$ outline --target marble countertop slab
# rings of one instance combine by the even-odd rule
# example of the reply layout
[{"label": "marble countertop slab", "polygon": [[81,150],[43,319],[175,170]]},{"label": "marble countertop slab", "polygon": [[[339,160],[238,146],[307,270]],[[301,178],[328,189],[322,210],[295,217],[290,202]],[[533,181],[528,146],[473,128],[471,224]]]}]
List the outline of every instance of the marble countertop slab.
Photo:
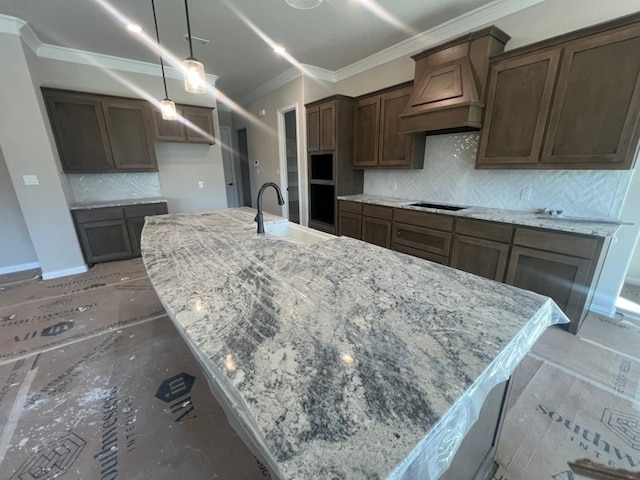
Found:
[{"label": "marble countertop slab", "polygon": [[539,214],[531,212],[480,207],[466,207],[462,205],[434,202],[425,202],[444,205],[461,206],[466,208],[456,211],[452,211],[441,209],[418,207],[409,204],[419,202],[417,200],[357,194],[358,195],[341,196],[337,199],[384,206],[445,214],[453,216],[462,217],[541,228],[560,231],[605,237],[610,237],[614,236],[622,222],[604,220],[582,219],[575,217],[552,216],[547,214]]},{"label": "marble countertop slab", "polygon": [[[148,218],[142,234],[142,257],[152,282],[171,318],[208,375],[212,388],[236,425],[245,430],[243,437],[279,479],[435,479],[446,468],[457,446],[475,419],[488,390],[508,377],[547,325],[566,322],[566,318],[549,298],[342,236],[308,246],[270,235],[256,236],[255,211],[245,208],[193,214],[168,215]],[[264,221],[283,221],[280,217],[267,216]]]},{"label": "marble countertop slab", "polygon": [[149,197],[145,198],[137,198],[116,200],[100,201],[95,201],[83,203],[74,203],[69,206],[70,210],[83,209],[87,209],[122,206],[144,204],[167,202],[167,199],[163,197]]}]

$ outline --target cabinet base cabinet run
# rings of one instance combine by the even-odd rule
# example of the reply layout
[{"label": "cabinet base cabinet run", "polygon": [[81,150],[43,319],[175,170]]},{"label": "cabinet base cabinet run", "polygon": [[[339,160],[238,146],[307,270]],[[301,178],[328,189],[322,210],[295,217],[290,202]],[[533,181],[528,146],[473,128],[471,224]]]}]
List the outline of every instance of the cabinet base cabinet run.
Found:
[{"label": "cabinet base cabinet run", "polygon": [[533,227],[523,227],[482,220],[366,204],[340,199],[338,209],[339,223],[338,234],[352,237],[387,248],[541,294],[552,298],[571,321],[564,328],[576,334],[588,312],[610,242],[609,238],[547,230]]},{"label": "cabinet base cabinet run", "polygon": [[146,216],[158,215],[168,213],[167,204],[163,202],[161,203],[131,205],[112,207],[80,209],[71,211],[85,260],[89,266],[97,263],[131,258],[140,256],[140,242]]}]

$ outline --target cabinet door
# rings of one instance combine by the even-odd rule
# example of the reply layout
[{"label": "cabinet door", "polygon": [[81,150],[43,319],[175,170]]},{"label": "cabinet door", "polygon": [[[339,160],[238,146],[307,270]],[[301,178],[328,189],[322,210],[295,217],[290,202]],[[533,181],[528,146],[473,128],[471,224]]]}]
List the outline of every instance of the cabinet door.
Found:
[{"label": "cabinet door", "polygon": [[378,164],[385,167],[408,168],[412,167],[412,143],[413,135],[399,134],[400,122],[400,115],[405,109],[411,95],[412,87],[408,87],[396,91],[383,94],[380,99],[380,114],[379,159]]},{"label": "cabinet door", "polygon": [[639,133],[637,124],[640,112],[640,32],[640,25],[636,24],[568,43],[564,51],[541,162],[549,167],[600,168],[631,168],[635,157]]},{"label": "cabinet door", "polygon": [[493,241],[459,235],[455,235],[453,240],[450,264],[451,267],[501,282],[504,280],[510,247],[509,244],[505,244]]},{"label": "cabinet door", "polygon": [[537,164],[540,155],[545,127],[550,107],[560,54],[560,48],[547,51],[539,52],[494,63],[491,68],[488,86],[487,102],[477,161],[477,166],[503,164]]},{"label": "cabinet door", "polygon": [[113,171],[115,167],[103,111],[102,103],[99,98],[43,89],[43,93],[64,172],[90,172]]},{"label": "cabinet door", "polygon": [[157,171],[157,160],[153,143],[152,124],[148,107],[145,103],[127,100],[108,99],[103,101],[106,121],[115,164],[119,170],[141,171],[142,170]]},{"label": "cabinet door", "polygon": [[569,318],[571,322],[570,330],[575,332],[579,324],[582,320],[581,316],[589,288],[588,283],[591,261],[560,254],[514,246],[511,252],[505,283],[551,297]]},{"label": "cabinet door", "polygon": [[319,140],[320,150],[335,150],[336,146],[336,104],[334,100],[325,104],[319,105],[320,131]]},{"label": "cabinet door", "polygon": [[133,252],[127,229],[126,223],[124,219],[114,219],[94,222],[81,223],[77,225],[78,231],[87,262],[92,264],[97,262],[124,259],[132,256]]},{"label": "cabinet door", "polygon": [[354,127],[354,149],[353,166],[357,168],[360,167],[369,167],[378,165],[379,145],[380,105],[380,97],[372,97],[358,101],[355,108]]},{"label": "cabinet door", "polygon": [[320,110],[318,105],[314,107],[308,107],[306,111],[307,115],[307,149],[309,152],[316,151],[320,151]]},{"label": "cabinet door", "polygon": [[391,241],[392,223],[390,220],[386,220],[364,216],[362,218],[362,240],[368,243],[374,244],[382,247],[389,248],[391,247]]},{"label": "cabinet door", "polygon": [[[155,107],[151,107],[152,111],[154,130],[154,137],[156,141],[177,142],[183,142],[187,141],[185,128],[179,120],[164,120],[162,117],[162,112]],[[179,115],[183,115],[181,108],[177,107],[176,109]]]},{"label": "cabinet door", "polygon": [[362,216],[360,215],[348,212],[340,211],[338,215],[338,222],[339,228],[338,235],[346,236],[358,239],[361,239],[362,235]]},{"label": "cabinet door", "polygon": [[186,133],[186,141],[194,143],[200,143],[215,144],[215,139],[212,112],[210,108],[201,108],[189,106],[181,106],[183,118],[193,125],[186,124],[184,126]]}]

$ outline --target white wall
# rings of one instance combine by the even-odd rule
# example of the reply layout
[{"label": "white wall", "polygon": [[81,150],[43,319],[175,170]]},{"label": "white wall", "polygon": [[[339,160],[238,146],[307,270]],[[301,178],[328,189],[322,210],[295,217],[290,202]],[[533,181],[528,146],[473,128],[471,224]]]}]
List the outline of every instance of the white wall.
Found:
[{"label": "white wall", "polygon": [[629,269],[625,278],[625,282],[640,286],[640,243],[637,243],[636,246],[635,251],[630,261]]},{"label": "white wall", "polygon": [[[290,82],[271,93],[249,104],[246,109],[254,118],[252,122],[239,115],[234,115],[234,129],[247,128],[250,172],[252,205],[255,206],[258,191],[261,185],[266,182],[274,182],[282,187],[280,171],[280,154],[278,142],[278,110],[287,107],[297,104],[298,108],[297,122],[298,126],[298,156],[301,160],[300,181],[301,223],[306,225],[308,214],[306,190],[306,133],[302,78],[298,78]],[[276,214],[281,215],[283,210],[277,203],[275,192],[267,190],[263,198],[263,206],[265,211]],[[261,110],[265,111],[264,117],[257,114]],[[257,159],[259,166],[253,165]]]},{"label": "white wall", "polygon": [[[35,66],[37,59],[19,37],[12,35],[0,34],[0,132],[0,143],[12,183],[44,277],[49,278],[80,272],[86,269],[70,214],[57,163],[57,155],[48,137],[48,122],[40,93],[36,89],[40,81]],[[40,184],[35,186],[25,186],[22,179],[24,174],[37,175]]]},{"label": "white wall", "polygon": [[6,164],[3,154],[0,148],[0,223],[1,227],[0,244],[0,273],[6,273],[38,267],[37,259],[16,195]]}]

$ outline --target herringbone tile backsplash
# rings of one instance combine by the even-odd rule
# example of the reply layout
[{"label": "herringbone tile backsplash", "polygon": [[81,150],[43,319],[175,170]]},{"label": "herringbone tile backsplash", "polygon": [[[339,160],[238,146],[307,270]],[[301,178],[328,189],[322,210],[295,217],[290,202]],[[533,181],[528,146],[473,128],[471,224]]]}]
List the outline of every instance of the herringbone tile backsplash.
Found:
[{"label": "herringbone tile backsplash", "polygon": [[153,172],[145,173],[112,173],[90,174],[70,174],[66,175],[75,203],[83,203],[99,201],[106,201],[141,198],[157,197],[162,196],[161,192],[158,173]]},{"label": "herringbone tile backsplash", "polygon": [[[436,202],[456,203],[465,205],[520,210],[532,210],[538,208],[562,209],[564,215],[599,218],[617,219],[621,209],[631,176],[631,170],[601,171],[577,170],[542,171],[516,170],[475,170],[474,165],[479,139],[479,133],[427,136],[424,168],[420,170],[365,171],[364,194],[388,196]],[[521,189],[525,187],[531,187],[531,200],[520,200]]]}]

